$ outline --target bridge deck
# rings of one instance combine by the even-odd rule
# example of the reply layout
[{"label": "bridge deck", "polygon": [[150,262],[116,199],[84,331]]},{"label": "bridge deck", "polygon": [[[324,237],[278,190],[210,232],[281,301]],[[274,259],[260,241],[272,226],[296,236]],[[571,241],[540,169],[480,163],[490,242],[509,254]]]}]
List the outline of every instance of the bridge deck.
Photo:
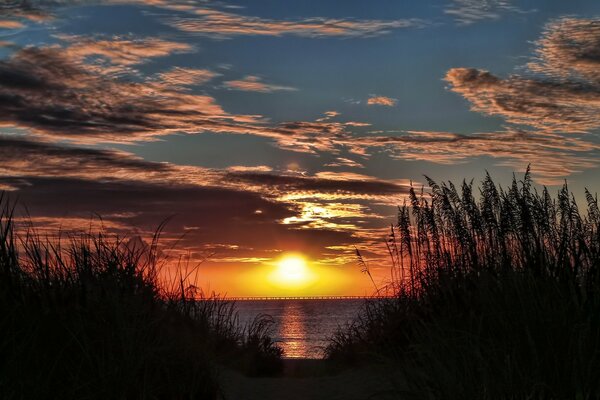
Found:
[{"label": "bridge deck", "polygon": [[390,296],[247,296],[245,297],[226,297],[225,300],[240,301],[251,301],[274,300],[335,300],[368,299],[379,299],[390,298]]}]

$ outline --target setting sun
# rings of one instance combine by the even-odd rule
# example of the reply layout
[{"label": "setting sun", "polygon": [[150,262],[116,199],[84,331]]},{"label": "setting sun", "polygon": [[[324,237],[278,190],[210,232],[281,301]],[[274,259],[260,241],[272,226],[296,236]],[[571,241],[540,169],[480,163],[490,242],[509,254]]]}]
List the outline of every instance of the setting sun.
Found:
[{"label": "setting sun", "polygon": [[289,289],[293,289],[304,288],[315,280],[315,275],[308,265],[307,261],[303,256],[296,254],[286,254],[275,263],[275,268],[270,276],[270,281],[277,286]]}]

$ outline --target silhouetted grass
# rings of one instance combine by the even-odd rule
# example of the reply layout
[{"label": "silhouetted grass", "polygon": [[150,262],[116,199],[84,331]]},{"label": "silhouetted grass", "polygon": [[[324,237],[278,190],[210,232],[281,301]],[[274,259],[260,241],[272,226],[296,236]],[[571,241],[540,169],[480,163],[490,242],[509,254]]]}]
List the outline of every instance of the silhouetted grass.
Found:
[{"label": "silhouetted grass", "polygon": [[586,191],[587,208],[582,214],[566,184],[554,199],[547,190],[535,191],[527,171],[522,182],[514,179],[510,187],[503,189],[496,185],[488,175],[481,185],[479,199],[475,199],[472,183],[464,183],[458,188],[451,183],[439,185],[428,179],[431,191],[418,193],[411,189],[410,201],[399,208],[398,223],[393,226],[388,243],[393,263],[389,288],[396,294],[393,298],[368,303],[357,320],[334,336],[327,350],[329,359],[352,361],[367,359],[385,361],[399,383],[398,398],[453,399],[566,398],[591,399],[600,397],[600,217],[597,198]]},{"label": "silhouetted grass", "polygon": [[262,316],[246,328],[239,325],[234,304],[218,298],[201,298],[189,280],[189,273],[180,272],[167,285],[160,281],[161,263],[158,256],[158,233],[150,246],[138,245],[102,235],[86,234],[64,240],[43,240],[33,232],[16,234],[12,211],[7,200],[0,197],[0,367],[0,399],[213,399],[219,396],[216,363],[225,363],[255,374],[278,372],[281,364],[281,351],[269,337],[269,320]]}]

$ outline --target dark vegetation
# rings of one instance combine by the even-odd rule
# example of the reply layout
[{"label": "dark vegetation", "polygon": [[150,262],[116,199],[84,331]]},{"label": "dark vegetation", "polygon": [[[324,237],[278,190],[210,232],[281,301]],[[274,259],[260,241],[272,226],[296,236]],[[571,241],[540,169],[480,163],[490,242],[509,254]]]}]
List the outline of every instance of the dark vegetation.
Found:
[{"label": "dark vegetation", "polygon": [[[398,398],[447,399],[600,399],[600,214],[597,197],[586,191],[587,208],[581,212],[566,184],[554,199],[547,189],[536,191],[527,172],[522,181],[513,180],[512,185],[504,189],[496,185],[489,176],[481,183],[479,199],[475,200],[473,184],[464,182],[460,188],[448,183],[438,184],[428,178],[429,191],[418,193],[411,189],[409,201],[399,208],[398,223],[392,226],[388,244],[392,261],[390,290],[395,293],[393,298],[368,303],[357,321],[335,334],[326,352],[330,359],[348,362],[376,360],[385,362],[398,385]],[[358,252],[359,260],[368,273],[369,267]]]},{"label": "dark vegetation", "polygon": [[0,399],[219,399],[220,391],[217,382],[218,364],[229,364],[249,374],[275,373],[281,369],[281,351],[269,336],[270,320],[260,316],[250,326],[240,327],[233,304],[218,298],[201,298],[189,280],[189,274],[180,274],[166,285],[158,279],[164,264],[158,255],[158,233],[151,245],[138,245],[101,234],[85,234],[61,240],[42,239],[31,230],[17,233],[10,203],[0,196]]}]

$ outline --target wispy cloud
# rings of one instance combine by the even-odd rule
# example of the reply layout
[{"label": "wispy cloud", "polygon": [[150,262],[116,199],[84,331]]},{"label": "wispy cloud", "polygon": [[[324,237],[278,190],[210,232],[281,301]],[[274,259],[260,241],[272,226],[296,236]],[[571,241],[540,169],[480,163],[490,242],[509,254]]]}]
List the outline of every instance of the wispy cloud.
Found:
[{"label": "wispy cloud", "polygon": [[174,67],[168,71],[159,74],[158,76],[161,81],[170,87],[175,88],[179,88],[185,86],[203,85],[221,74],[207,69],[197,69]]},{"label": "wispy cloud", "polygon": [[276,91],[293,91],[298,89],[291,87],[272,84],[262,82],[260,77],[249,75],[239,80],[232,80],[224,82],[224,86],[229,89],[233,90],[246,91],[269,93]]},{"label": "wispy cloud", "polygon": [[274,36],[292,35],[315,38],[324,37],[370,37],[388,34],[397,29],[420,27],[425,23],[417,19],[383,20],[341,19],[317,17],[294,20],[283,20],[269,19],[232,13],[210,8],[199,7],[186,10],[194,13],[196,17],[186,17],[172,18],[169,23],[178,29],[186,32],[199,34],[222,39],[243,35]]},{"label": "wispy cloud", "polygon": [[131,65],[140,64],[145,62],[152,58],[162,57],[174,54],[191,52],[194,48],[190,44],[164,40],[157,38],[131,38],[115,37],[100,39],[88,37],[61,35],[56,36],[70,44],[62,50],[74,60],[84,60],[88,57],[93,56],[101,57],[113,64],[122,65]]},{"label": "wispy cloud", "polygon": [[364,165],[354,160],[348,158],[342,157],[338,157],[333,161],[324,165],[327,167],[338,167],[359,168],[364,168]]},{"label": "wispy cloud", "polygon": [[0,19],[0,29],[18,29],[24,27],[24,26],[21,22],[14,20],[10,20]]},{"label": "wispy cloud", "polygon": [[492,19],[493,20],[501,18],[502,15],[508,12],[519,13],[527,12],[512,4],[512,0],[453,0],[449,6],[443,11],[448,15],[452,16],[459,25],[470,25],[479,21]]},{"label": "wispy cloud", "polygon": [[381,106],[394,107],[397,103],[397,99],[389,97],[383,96],[374,96],[376,95],[369,97],[366,104],[371,106],[374,105]]}]

